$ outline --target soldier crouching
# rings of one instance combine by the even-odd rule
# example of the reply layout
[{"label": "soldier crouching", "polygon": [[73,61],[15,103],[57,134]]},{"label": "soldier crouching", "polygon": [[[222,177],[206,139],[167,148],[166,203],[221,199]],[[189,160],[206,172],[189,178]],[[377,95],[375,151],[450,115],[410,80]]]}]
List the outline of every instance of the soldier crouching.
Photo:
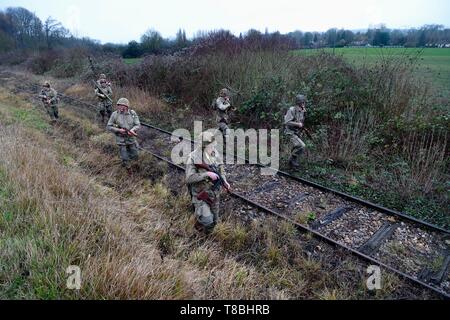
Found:
[{"label": "soldier crouching", "polygon": [[218,221],[219,213],[221,188],[223,187],[229,191],[230,186],[226,179],[224,168],[216,147],[217,142],[213,133],[207,131],[200,134],[201,145],[194,150],[188,157],[186,163],[186,182],[192,198],[192,203],[195,209],[196,222],[195,227],[198,231],[203,232],[207,234],[211,233]]},{"label": "soldier crouching", "polygon": [[107,129],[116,135],[116,142],[119,147],[120,157],[122,161],[122,165],[131,173],[130,161],[138,159],[137,135],[137,131],[140,127],[139,117],[134,110],[129,109],[129,101],[125,98],[120,98],[117,103],[118,110],[112,113],[107,125]]}]

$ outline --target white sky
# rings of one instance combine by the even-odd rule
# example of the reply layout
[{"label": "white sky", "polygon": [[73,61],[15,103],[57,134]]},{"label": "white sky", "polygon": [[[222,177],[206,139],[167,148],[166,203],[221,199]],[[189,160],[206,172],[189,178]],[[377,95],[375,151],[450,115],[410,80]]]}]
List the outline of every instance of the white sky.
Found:
[{"label": "white sky", "polygon": [[161,1],[129,0],[125,1],[101,0],[45,0],[40,1],[24,0],[0,0],[0,10],[12,6],[22,6],[33,12],[44,21],[49,16],[59,20],[77,36],[85,36],[105,42],[126,43],[132,40],[139,40],[140,36],[149,28],[157,29],[164,37],[174,37],[179,28],[185,29],[189,38],[200,30],[228,29],[237,35],[252,28],[259,30],[279,31],[283,33],[296,30],[309,31],[325,31],[330,28],[363,29],[375,24],[384,23],[390,28],[398,28],[419,27],[425,24],[441,24],[450,27],[450,0],[337,0],[333,1],[317,0],[263,0],[257,1],[235,0],[165,0]]}]

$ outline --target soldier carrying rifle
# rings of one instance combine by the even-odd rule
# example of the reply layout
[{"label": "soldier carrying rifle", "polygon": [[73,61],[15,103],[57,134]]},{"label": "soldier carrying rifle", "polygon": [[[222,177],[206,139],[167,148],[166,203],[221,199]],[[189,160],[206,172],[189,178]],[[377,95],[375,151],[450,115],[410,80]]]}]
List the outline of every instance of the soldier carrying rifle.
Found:
[{"label": "soldier carrying rifle", "polygon": [[99,81],[93,81],[95,86],[95,94],[99,100],[98,105],[100,114],[102,118],[102,122],[105,123],[105,118],[109,119],[112,113],[112,93],[111,84],[106,80],[106,76],[101,73]]},{"label": "soldier carrying rifle", "polygon": [[186,163],[186,182],[192,198],[192,203],[195,209],[196,222],[195,227],[199,232],[211,233],[218,221],[221,189],[230,190],[230,186],[226,179],[224,168],[216,147],[217,142],[213,133],[209,131],[205,131],[200,136],[201,145],[196,148],[188,157]]},{"label": "soldier carrying rifle", "polygon": [[51,117],[52,121],[57,121],[55,120],[59,118],[58,105],[57,107],[58,99],[58,95],[56,90],[52,88],[51,87],[49,82],[45,81],[43,85],[43,87],[39,95],[43,103],[44,107],[46,111],[49,115]]},{"label": "soldier carrying rifle", "polygon": [[301,130],[304,129],[304,124],[306,109],[306,97],[303,95],[296,95],[296,105],[289,108],[284,118],[284,124],[285,128],[284,132],[287,137],[289,137],[292,146],[291,155],[289,162],[290,165],[294,167],[299,167],[300,165],[298,161],[300,157],[304,151],[305,147],[305,143],[300,139],[299,135]]},{"label": "soldier carrying rifle", "polygon": [[216,110],[217,114],[216,115],[216,120],[218,127],[222,134],[225,138],[229,135],[229,117],[228,113],[231,108],[231,106],[228,89],[224,88],[220,90],[219,97],[213,102],[213,106]]},{"label": "soldier carrying rifle", "polygon": [[129,173],[131,173],[130,160],[138,160],[137,131],[140,127],[140,122],[137,113],[129,108],[129,101],[125,98],[120,98],[117,103],[118,110],[112,113],[107,125],[107,129],[116,135],[116,142],[119,147],[119,151],[122,162],[122,166],[126,168]]}]

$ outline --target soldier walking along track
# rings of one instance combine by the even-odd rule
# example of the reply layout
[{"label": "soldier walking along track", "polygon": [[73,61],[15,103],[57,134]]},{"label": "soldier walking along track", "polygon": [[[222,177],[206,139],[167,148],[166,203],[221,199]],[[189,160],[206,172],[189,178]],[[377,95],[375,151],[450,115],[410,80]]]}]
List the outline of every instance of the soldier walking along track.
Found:
[{"label": "soldier walking along track", "polygon": [[[378,265],[406,279],[435,292],[446,298],[450,298],[450,286],[449,271],[450,265],[449,243],[450,231],[445,229],[349,195],[291,175],[281,171],[276,176],[259,176],[259,165],[244,164],[230,169],[226,166],[218,171],[222,175],[225,187],[234,186],[231,195],[256,208],[290,222],[300,230],[308,232],[316,238],[338,247],[343,248],[348,252],[372,264]],[[214,201],[203,200],[210,208],[205,208],[204,204],[195,204],[201,190],[194,186],[207,177],[214,182],[219,177],[209,173],[213,171],[187,165],[186,179],[191,188],[196,216],[201,227],[212,227],[219,217],[215,216]],[[140,150],[149,153],[181,170],[186,169],[175,164],[165,157],[162,145],[170,147],[168,143],[160,144],[160,141],[169,142],[171,133],[145,122],[141,122],[142,130],[147,130],[152,139],[142,139]],[[295,215],[314,207],[317,216],[312,219],[299,222]],[[79,106],[88,106],[90,110],[95,110],[91,104],[60,94],[59,96]],[[201,137],[209,146],[208,155],[213,154],[213,137]],[[392,251],[393,245],[402,245],[402,250]],[[208,164],[214,164],[216,160],[210,159]],[[229,174],[224,175],[225,169]]]}]

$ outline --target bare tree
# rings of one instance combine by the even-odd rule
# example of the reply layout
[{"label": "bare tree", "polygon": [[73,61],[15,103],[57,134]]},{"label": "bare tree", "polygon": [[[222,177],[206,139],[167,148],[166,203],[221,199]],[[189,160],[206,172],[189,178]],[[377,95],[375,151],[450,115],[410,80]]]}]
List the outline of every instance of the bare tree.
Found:
[{"label": "bare tree", "polygon": [[13,27],[13,37],[16,42],[16,46],[20,47],[37,46],[41,37],[42,33],[42,23],[40,19],[33,13],[22,7],[15,8],[7,8],[6,13],[11,20]]},{"label": "bare tree", "polygon": [[45,42],[48,49],[52,47],[53,42],[60,40],[66,37],[70,34],[68,30],[62,26],[62,24],[56,20],[50,17],[49,17],[45,20],[43,31],[44,29]]}]

